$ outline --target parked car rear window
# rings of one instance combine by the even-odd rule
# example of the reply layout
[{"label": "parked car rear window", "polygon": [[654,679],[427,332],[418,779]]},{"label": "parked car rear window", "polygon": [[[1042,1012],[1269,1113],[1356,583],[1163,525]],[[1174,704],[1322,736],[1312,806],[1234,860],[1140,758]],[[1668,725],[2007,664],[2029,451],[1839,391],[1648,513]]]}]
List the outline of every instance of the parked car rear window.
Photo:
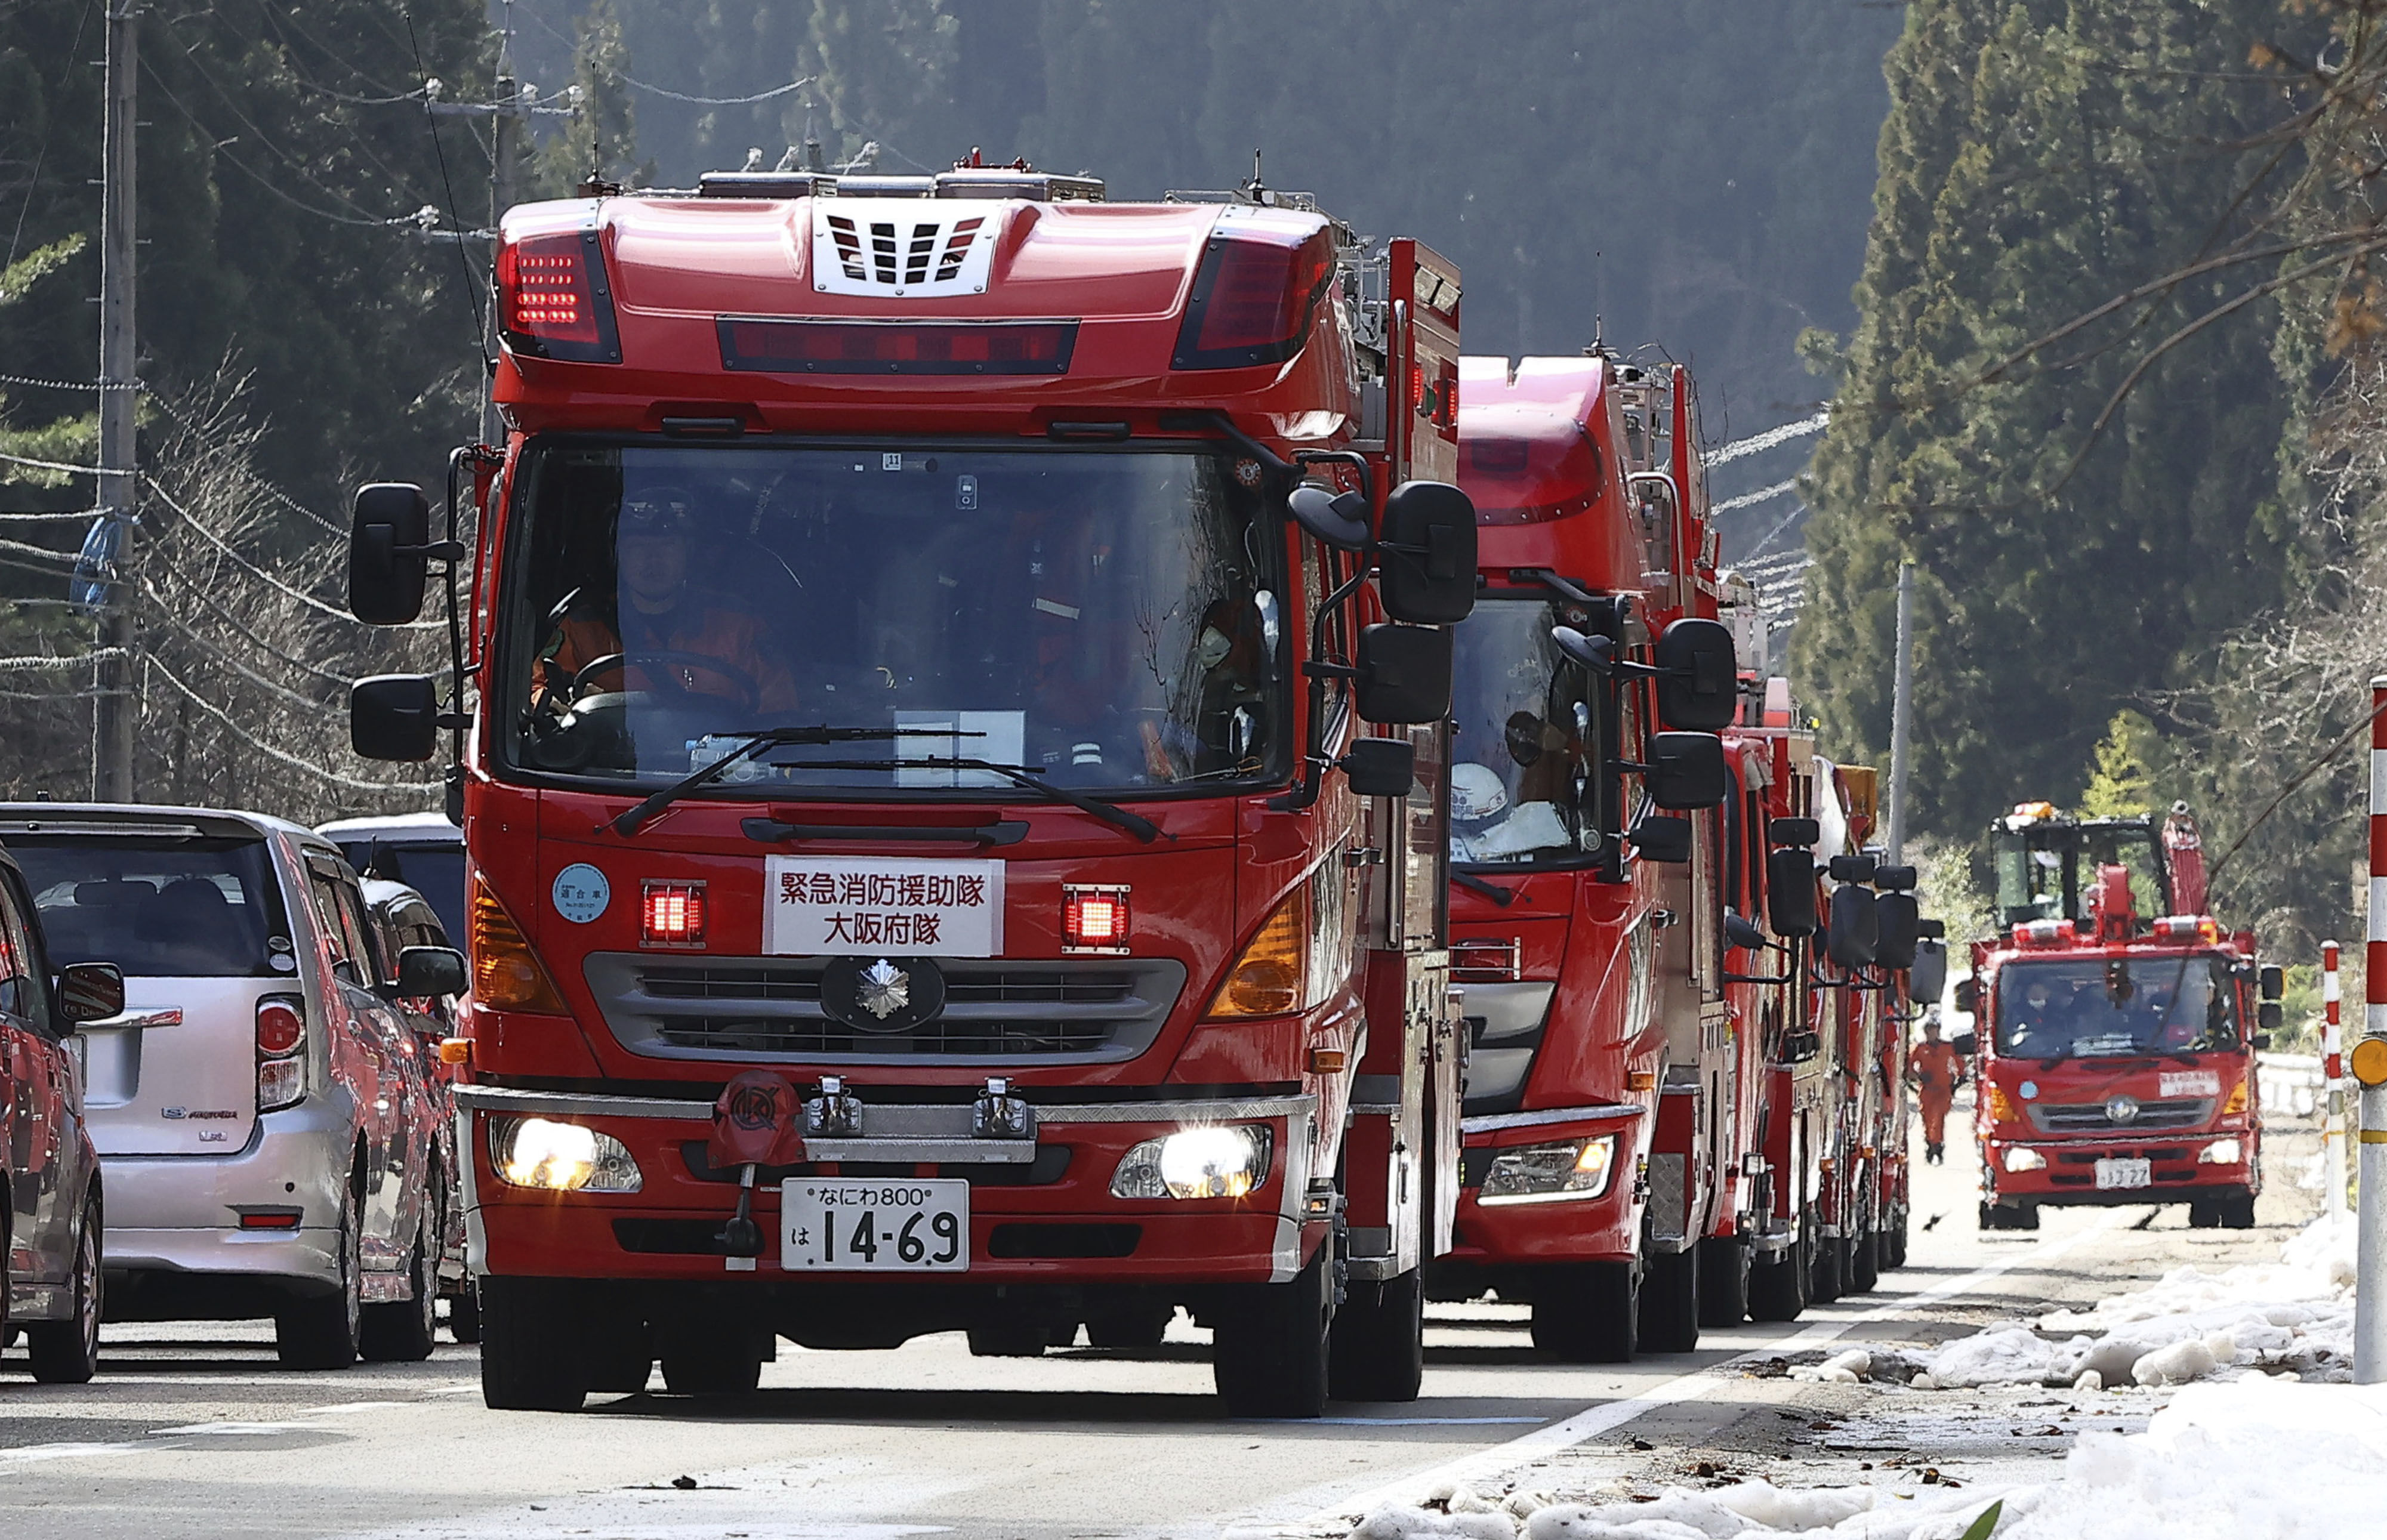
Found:
[{"label": "parked car rear window", "polygon": [[219,977],[286,975],[294,967],[279,894],[263,839],[167,839],[134,838],[16,836],[8,841],[35,895],[54,966],[79,961],[109,961],[134,977]]},{"label": "parked car rear window", "polygon": [[391,843],[373,839],[341,840],[342,852],[360,875],[398,881],[424,895],[449,935],[463,935],[464,863],[461,844],[436,845]]}]

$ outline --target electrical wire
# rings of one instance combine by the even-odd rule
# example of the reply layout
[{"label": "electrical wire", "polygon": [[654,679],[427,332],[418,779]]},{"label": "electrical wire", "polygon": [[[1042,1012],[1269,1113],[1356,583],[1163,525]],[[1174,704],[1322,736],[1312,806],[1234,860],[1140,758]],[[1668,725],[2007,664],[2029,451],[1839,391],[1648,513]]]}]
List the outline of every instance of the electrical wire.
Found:
[{"label": "electrical wire", "polygon": [[144,63],[143,71],[176,108],[208,140],[210,155],[231,164],[278,199],[301,211],[334,223],[358,228],[385,228],[413,223],[412,214],[388,218],[353,217],[311,206],[283,190],[272,179],[258,171],[225,148],[233,140],[217,141],[213,130],[178,97],[153,69]]},{"label": "electrical wire", "polygon": [[[250,561],[195,517],[152,477],[145,475],[142,479],[183,520],[184,524],[228,556],[236,564],[287,597],[329,616],[354,625],[365,624],[345,610],[321,600],[287,584]],[[444,629],[444,623],[417,621],[388,628],[392,629]]]},{"label": "electrical wire", "polygon": [[[40,177],[52,134],[57,125],[57,114],[53,112],[45,116],[42,139],[32,162],[24,200],[13,231],[6,259],[0,261],[0,271],[14,263],[20,245],[25,221],[35,196],[40,188]],[[80,59],[82,41],[95,0],[85,0],[72,42],[66,57],[69,60]]]},{"label": "electrical wire", "polygon": [[249,733],[228,713],[183,682],[152,653],[146,653],[143,661],[178,691],[224,724],[239,738],[275,760],[331,783],[357,789],[374,791],[430,792],[440,789],[439,782],[372,782],[330,770],[265,742]]},{"label": "electrical wire", "polygon": [[120,647],[98,648],[85,653],[68,656],[34,655],[0,658],[0,672],[15,672],[69,667],[132,655],[132,650]]},{"label": "electrical wire", "polygon": [[808,76],[754,95],[739,96],[718,97],[685,94],[641,82],[623,71],[618,77],[633,88],[651,95],[684,103],[710,106],[739,106],[755,104],[783,95],[813,83],[816,77]]},{"label": "electrical wire", "polygon": [[[417,79],[424,88],[423,110],[425,122],[430,132],[448,204],[450,224],[459,229],[467,228],[461,218],[444,148],[428,96],[429,78],[410,9],[401,0],[399,9],[416,67]],[[461,241],[454,243],[466,275],[466,291],[474,320],[474,345],[486,368],[494,368],[495,362],[486,352],[487,322],[481,300],[479,277]]]},{"label": "electrical wire", "polygon": [[[321,668],[258,637],[206,592],[203,585],[190,584],[192,592],[227,626],[259,650],[302,672],[345,688],[352,686],[354,681]],[[145,574],[138,580],[162,619],[183,635],[196,640],[198,636],[179,619],[175,601],[158,591]]]}]

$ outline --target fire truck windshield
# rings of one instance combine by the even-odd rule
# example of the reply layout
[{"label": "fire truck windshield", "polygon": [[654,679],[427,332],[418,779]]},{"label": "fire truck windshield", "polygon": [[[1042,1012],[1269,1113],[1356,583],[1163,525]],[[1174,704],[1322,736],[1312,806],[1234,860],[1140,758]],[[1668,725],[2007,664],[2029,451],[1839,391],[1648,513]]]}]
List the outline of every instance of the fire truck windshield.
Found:
[{"label": "fire truck windshield", "polygon": [[1579,785],[1594,783],[1598,740],[1592,682],[1586,671],[1560,654],[1550,636],[1561,620],[1553,605],[1541,600],[1485,595],[1457,631],[1453,702],[1457,732],[1453,746],[1450,835],[1452,860],[1472,865],[1516,865],[1582,858],[1598,847],[1596,823],[1579,814]]},{"label": "fire truck windshield", "polygon": [[665,446],[535,439],[515,475],[499,685],[507,759],[516,770],[645,787],[675,781],[740,747],[755,727],[819,724],[890,730],[875,762],[839,743],[782,744],[728,767],[718,786],[746,797],[803,791],[993,789],[1011,784],[991,771],[903,762],[971,759],[1028,770],[1057,785],[1114,792],[1264,780],[1285,773],[1283,535],[1216,453],[1171,450]]},{"label": "fire truck windshield", "polygon": [[2061,1058],[2192,1053],[2241,1047],[2234,984],[2224,960],[2206,955],[2008,963],[1999,973],[1994,1041],[1997,1053],[2018,1057]]},{"label": "fire truck windshield", "polygon": [[2166,913],[2164,867],[2152,821],[2143,818],[2006,820],[1993,834],[2001,924],[2006,926],[2040,919],[2087,919],[2100,865],[2120,865],[2128,867],[2135,911],[2141,918]]}]

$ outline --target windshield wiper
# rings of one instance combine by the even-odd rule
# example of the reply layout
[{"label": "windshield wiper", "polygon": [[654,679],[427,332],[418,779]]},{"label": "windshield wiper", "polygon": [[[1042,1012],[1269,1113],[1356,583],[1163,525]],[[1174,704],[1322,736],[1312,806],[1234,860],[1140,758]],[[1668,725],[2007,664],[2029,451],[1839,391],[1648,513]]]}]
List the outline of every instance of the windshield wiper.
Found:
[{"label": "windshield wiper", "polygon": [[713,735],[744,741],[737,749],[643,800],[597,829],[610,827],[626,839],[677,800],[716,780],[735,765],[752,760],[770,748],[789,745],[813,745],[923,737],[947,740],[962,737],[979,737],[983,734],[934,728],[813,726],[784,726]]},{"label": "windshield wiper", "polygon": [[[978,771],[995,775],[1017,786],[1088,813],[1131,834],[1147,844],[1160,838],[1178,839],[1143,816],[1116,804],[1042,778],[1041,773],[1024,767],[966,757],[927,757],[848,760],[802,761],[792,767],[808,770],[850,770],[871,771],[916,769]],[[946,739],[954,736],[938,729],[928,735]]]},{"label": "windshield wiper", "polygon": [[1490,900],[1504,909],[1513,903],[1517,896],[1515,890],[1498,885],[1467,873],[1453,869],[1450,874],[1452,881]]}]

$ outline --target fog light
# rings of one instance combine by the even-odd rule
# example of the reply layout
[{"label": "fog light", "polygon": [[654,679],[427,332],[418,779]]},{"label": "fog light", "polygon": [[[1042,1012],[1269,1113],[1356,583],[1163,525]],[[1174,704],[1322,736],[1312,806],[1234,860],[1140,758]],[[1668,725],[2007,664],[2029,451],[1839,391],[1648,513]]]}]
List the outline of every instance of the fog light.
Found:
[{"label": "fog light", "polygon": [[2004,1170],[2013,1173],[2044,1169],[2048,1164],[2045,1156],[2036,1150],[2025,1147],[2010,1147],[2005,1151],[2002,1161]]},{"label": "fog light", "polygon": [[629,1193],[640,1191],[642,1176],[626,1148],[610,1135],[583,1126],[537,1117],[496,1119],[491,1125],[491,1161],[500,1178],[511,1185],[549,1190]]},{"label": "fog light", "polygon": [[2201,1164],[2229,1165],[2241,1164],[2243,1158],[2241,1142],[2235,1138],[2225,1138],[2212,1142],[2198,1153],[2197,1161]]},{"label": "fog light", "polygon": [[1480,1188],[1478,1202],[1486,1206],[1598,1198],[1606,1193],[1610,1183],[1617,1136],[1609,1133],[1585,1140],[1519,1147],[1498,1151]]},{"label": "fog light", "polygon": [[1123,1198],[1238,1198],[1263,1184],[1269,1173],[1272,1142],[1269,1130],[1265,1125],[1231,1125],[1189,1129],[1137,1144],[1121,1158],[1110,1186],[1113,1196]]}]

